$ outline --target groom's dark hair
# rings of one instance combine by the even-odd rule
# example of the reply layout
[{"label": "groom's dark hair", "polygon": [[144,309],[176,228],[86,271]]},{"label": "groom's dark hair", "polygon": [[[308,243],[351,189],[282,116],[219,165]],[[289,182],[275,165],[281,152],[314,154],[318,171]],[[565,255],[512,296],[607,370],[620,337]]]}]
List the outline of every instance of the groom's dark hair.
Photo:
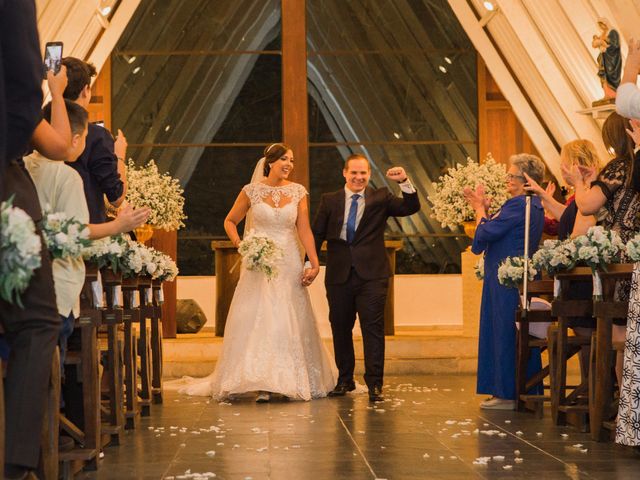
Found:
[{"label": "groom's dark hair", "polygon": [[367,163],[370,170],[370,164],[369,160],[365,155],[356,153],[357,154],[353,154],[346,158],[344,165],[344,170],[346,171],[347,170],[349,166],[349,162],[352,160],[365,160]]}]

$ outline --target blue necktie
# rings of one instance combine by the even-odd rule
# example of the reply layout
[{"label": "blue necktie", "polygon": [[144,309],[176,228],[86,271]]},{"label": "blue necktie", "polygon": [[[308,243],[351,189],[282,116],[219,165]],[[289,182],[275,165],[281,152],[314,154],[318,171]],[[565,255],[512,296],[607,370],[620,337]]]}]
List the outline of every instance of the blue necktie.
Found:
[{"label": "blue necktie", "polygon": [[351,198],[351,203],[347,221],[346,232],[347,243],[351,244],[355,236],[356,226],[356,221],[357,215],[359,194],[354,194]]}]

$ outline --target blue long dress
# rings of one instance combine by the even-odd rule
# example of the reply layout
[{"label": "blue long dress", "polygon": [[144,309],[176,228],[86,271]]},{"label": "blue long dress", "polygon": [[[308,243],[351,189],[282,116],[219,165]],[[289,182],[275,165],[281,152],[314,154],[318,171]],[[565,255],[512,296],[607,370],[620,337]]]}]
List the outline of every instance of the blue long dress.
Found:
[{"label": "blue long dress", "polygon": [[[480,322],[477,379],[477,393],[491,395],[504,399],[515,400],[515,374],[516,354],[515,347],[516,337],[515,314],[519,301],[518,289],[507,288],[499,284],[497,274],[499,265],[506,257],[520,256],[524,255],[525,201],[525,196],[521,195],[507,200],[499,211],[489,219],[483,218],[476,231],[472,246],[472,252],[478,254],[485,252],[485,274],[483,286]],[[539,198],[534,196],[531,201],[530,242],[530,255],[536,251],[542,234],[544,222],[544,212]],[[541,369],[540,351],[536,349],[531,355],[527,368],[529,376]]]}]

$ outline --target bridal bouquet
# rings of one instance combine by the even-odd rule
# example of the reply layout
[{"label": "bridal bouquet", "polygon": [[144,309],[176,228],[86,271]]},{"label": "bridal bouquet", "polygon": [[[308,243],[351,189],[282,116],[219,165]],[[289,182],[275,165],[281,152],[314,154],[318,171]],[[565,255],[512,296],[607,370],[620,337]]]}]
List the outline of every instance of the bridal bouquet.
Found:
[{"label": "bridal bouquet", "polygon": [[602,269],[606,269],[606,265],[620,261],[620,256],[625,250],[625,246],[620,237],[615,231],[605,229],[601,226],[595,226],[589,228],[586,234],[575,238],[573,241],[577,251],[577,260],[585,264],[590,267],[594,273],[598,268]]},{"label": "bridal bouquet", "polygon": [[127,248],[128,243],[128,239],[121,234],[98,240],[92,242],[90,246],[84,249],[82,253],[84,260],[97,264],[98,268],[108,267],[114,272],[124,271],[123,256]]},{"label": "bridal bouquet", "polygon": [[127,201],[135,208],[150,207],[151,213],[147,223],[157,228],[161,228],[167,231],[177,230],[185,226],[183,221],[187,218],[184,213],[184,201],[183,190],[178,180],[167,174],[161,174],[153,159],[144,167],[137,167],[130,159],[127,165],[127,177],[128,185],[126,197]]},{"label": "bridal bouquet", "polygon": [[465,187],[469,187],[474,190],[481,184],[484,186],[486,196],[491,199],[491,206],[488,213],[493,215],[509,197],[505,182],[506,171],[504,165],[496,163],[489,153],[484,163],[478,164],[469,158],[466,165],[459,164],[454,168],[449,168],[447,174],[440,177],[438,182],[433,184],[435,193],[428,198],[432,205],[433,217],[440,222],[443,228],[448,227],[453,229],[464,222],[474,220],[474,212],[462,195]]},{"label": "bridal bouquet", "polygon": [[[507,257],[500,265],[498,269],[498,280],[500,284],[508,288],[517,288],[519,284],[523,282],[524,274],[524,257]],[[538,272],[533,266],[531,260],[528,265],[528,278],[531,282]]]},{"label": "bridal bouquet", "polygon": [[78,221],[73,217],[69,218],[66,213],[62,212],[53,213],[51,212],[45,212],[42,224],[43,235],[49,251],[54,259],[61,259],[69,257],[77,257],[82,254],[82,250],[90,245],[88,226]]},{"label": "bridal bouquet", "polygon": [[19,295],[26,290],[33,275],[34,270],[41,266],[41,253],[42,245],[40,237],[36,232],[34,223],[30,216],[20,208],[13,207],[11,200],[0,203],[0,297],[10,303],[14,303],[22,307]]},{"label": "bridal bouquet", "polygon": [[278,273],[276,265],[278,260],[282,258],[282,250],[268,237],[263,235],[257,234],[251,229],[240,243],[238,251],[242,257],[245,267],[249,270],[259,271],[264,273],[269,280],[276,277]]}]

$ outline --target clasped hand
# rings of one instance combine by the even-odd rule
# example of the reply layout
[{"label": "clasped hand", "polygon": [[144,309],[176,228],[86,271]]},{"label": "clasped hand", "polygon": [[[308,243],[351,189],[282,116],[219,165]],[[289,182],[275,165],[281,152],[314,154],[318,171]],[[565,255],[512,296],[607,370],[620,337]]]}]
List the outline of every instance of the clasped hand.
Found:
[{"label": "clasped hand", "polygon": [[491,198],[485,196],[485,188],[481,183],[476,187],[475,191],[469,187],[465,187],[463,190],[463,195],[465,199],[474,210],[479,210],[477,209],[484,208],[486,212],[491,204]]},{"label": "clasped hand", "polygon": [[311,285],[319,273],[319,267],[309,267],[311,268],[306,268],[304,269],[301,282],[303,286],[307,287],[307,286]]}]

